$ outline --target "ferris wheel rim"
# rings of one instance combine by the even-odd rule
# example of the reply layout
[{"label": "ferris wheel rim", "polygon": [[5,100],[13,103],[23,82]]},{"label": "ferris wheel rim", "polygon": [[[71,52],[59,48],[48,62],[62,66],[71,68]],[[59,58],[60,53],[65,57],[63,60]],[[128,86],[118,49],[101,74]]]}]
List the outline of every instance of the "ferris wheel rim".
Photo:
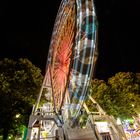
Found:
[{"label": "ferris wheel rim", "polygon": [[[95,9],[92,10],[94,11],[90,11],[88,2],[90,1],[88,0],[83,0],[85,1],[85,5],[84,4],[82,5],[82,2],[78,0],[67,0],[69,1],[62,0],[56,18],[54,27],[51,41],[49,49],[49,52],[53,51],[52,50],[52,44],[57,40],[54,40],[55,35],[60,33],[57,32],[60,31],[62,27],[60,27],[59,22],[60,24],[59,18],[63,18],[58,15],[64,10],[63,8],[67,5],[64,5],[69,3],[67,2],[74,2],[76,3],[72,3],[76,5],[76,14],[75,12],[76,19],[75,17],[76,23],[74,24],[78,24],[76,26],[77,31],[75,32],[74,39],[73,37],[74,42],[70,42],[74,44],[76,43],[77,47],[79,45],[79,47],[80,51],[83,50],[82,57],[77,56],[75,57],[75,53],[73,52],[76,51],[76,48],[71,48],[73,49],[72,52],[74,55],[71,55],[72,58],[71,58],[70,62],[73,67],[69,65],[69,69],[67,73],[67,78],[65,86],[64,92],[62,95],[62,101],[61,101],[59,110],[62,108],[66,92],[67,88],[71,85],[67,84],[71,82],[70,79],[71,69],[73,69],[72,72],[72,76],[76,76],[77,73],[77,71],[79,76],[78,77],[80,76],[80,72],[82,72],[81,74],[83,74],[84,70],[78,72],[78,65],[82,64],[83,65],[79,67],[83,67],[87,66],[85,65],[87,62],[87,65],[91,65],[86,68],[86,74],[88,74],[88,76],[84,75],[84,76],[86,80],[83,80],[88,83],[90,78],[92,64],[89,64],[93,62],[93,58],[91,58],[94,54],[95,43],[96,37],[93,38],[93,36],[95,36],[96,25],[90,25],[89,23],[91,19],[92,21],[90,22],[95,22],[92,20],[96,20],[94,19],[95,13]],[[52,62],[54,66],[54,64],[55,59],[52,55],[51,58],[48,54],[49,58],[48,56],[47,66],[48,65]],[[83,46],[80,48],[83,42],[89,42],[90,43],[85,45],[89,46],[87,45],[91,46],[89,47],[84,50]],[[86,95],[82,92],[83,95],[81,96],[79,100],[81,100],[79,103],[82,102],[83,98],[85,98]],[[81,35],[84,39],[82,43],[77,41],[78,38],[81,38]],[[85,55],[88,51],[86,50],[89,49],[90,53],[90,57],[85,56]],[[87,85],[84,84],[84,90],[87,90]],[[83,10],[81,6],[85,6],[84,12],[81,10]],[[75,84],[77,84],[79,83],[74,80]],[[93,2],[93,0],[89,0],[92,2]],[[86,14],[89,12],[91,14]],[[78,31],[80,32],[78,36]],[[61,68],[58,69],[62,70],[65,73]],[[83,33],[83,32],[85,32],[84,36]],[[57,54],[53,55],[56,56],[57,56]],[[76,63],[78,64],[74,64],[74,62]],[[82,15],[79,14],[83,13],[82,14]],[[88,27],[91,26],[93,26],[92,27]],[[91,28],[93,29],[91,30],[90,28]],[[83,59],[87,58],[86,59],[86,60]],[[80,104],[76,105],[78,106]],[[84,24],[85,21],[85,26]],[[80,43],[80,46],[79,44],[78,43]],[[77,57],[78,57],[78,59],[76,58]],[[78,17],[79,15],[79,19]],[[63,25],[62,23],[61,25]],[[77,28],[78,26],[78,30]],[[72,78],[71,80],[73,80]],[[54,82],[53,84],[55,84]],[[92,31],[93,30],[95,31]],[[93,33],[90,33],[91,32]]]}]

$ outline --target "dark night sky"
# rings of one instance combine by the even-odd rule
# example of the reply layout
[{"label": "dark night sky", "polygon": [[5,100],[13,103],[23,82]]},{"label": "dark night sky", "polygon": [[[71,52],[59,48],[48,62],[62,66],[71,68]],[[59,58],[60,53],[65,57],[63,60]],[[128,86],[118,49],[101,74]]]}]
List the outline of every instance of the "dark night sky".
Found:
[{"label": "dark night sky", "polygon": [[[28,0],[20,1],[10,1],[5,0],[0,6],[0,32],[1,36],[0,41],[0,60],[6,57],[15,59],[25,57],[32,61],[35,65],[41,68],[44,73],[45,69],[45,65],[47,57],[47,53],[53,28],[54,22],[60,2],[60,0],[45,0],[34,2],[36,1],[26,1]],[[99,26],[98,46],[99,50],[99,57],[97,65],[96,74],[96,78],[104,79],[115,74],[117,72],[121,71],[125,71],[140,72],[140,58],[139,49],[140,45],[139,41],[140,17],[140,1],[138,0],[128,1],[130,0],[96,0],[95,2]]]}]

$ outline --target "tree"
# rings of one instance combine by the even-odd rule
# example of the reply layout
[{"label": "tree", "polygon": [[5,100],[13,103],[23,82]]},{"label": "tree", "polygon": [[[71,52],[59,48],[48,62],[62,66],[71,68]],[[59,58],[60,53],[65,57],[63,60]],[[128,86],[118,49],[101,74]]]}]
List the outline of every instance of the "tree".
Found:
[{"label": "tree", "polygon": [[129,118],[136,115],[140,113],[140,75],[129,72],[119,72],[114,76],[110,78],[109,78],[107,83],[102,80],[92,80],[89,88],[90,93],[93,97],[101,106],[109,115],[112,115],[117,118],[118,117],[123,118],[121,119]]},{"label": "tree", "polygon": [[[109,86],[107,85],[105,81],[96,79],[94,80],[92,80],[89,87],[89,93],[101,106],[109,115],[114,115],[116,114],[116,110],[113,108],[111,100],[111,90]],[[91,101],[87,99],[87,101],[86,102],[91,112],[93,110],[92,106],[92,102]]]},{"label": "tree", "polygon": [[139,111],[140,105],[140,83],[137,81],[140,81],[139,77],[135,74],[131,72],[120,72],[108,80],[108,85],[110,86],[112,94],[111,95],[113,105],[116,107],[116,111],[119,112],[119,117],[126,118],[134,116],[139,112],[140,114],[140,109]]},{"label": "tree", "polygon": [[0,62],[0,129],[2,130],[3,134],[3,140],[7,139],[9,133],[11,133],[14,135],[16,135],[18,131],[18,127],[22,125],[26,125],[27,126],[29,116],[31,112],[32,105],[34,104],[38,94],[42,81],[43,77],[42,77],[40,69],[36,67],[27,59],[19,59],[18,61],[14,61],[9,59],[5,59],[1,61]]}]

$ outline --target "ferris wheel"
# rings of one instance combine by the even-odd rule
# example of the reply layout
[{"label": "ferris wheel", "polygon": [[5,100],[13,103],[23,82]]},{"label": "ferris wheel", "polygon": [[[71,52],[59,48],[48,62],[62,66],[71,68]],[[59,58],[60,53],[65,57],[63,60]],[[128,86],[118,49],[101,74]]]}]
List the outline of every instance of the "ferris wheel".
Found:
[{"label": "ferris wheel", "polygon": [[[90,80],[93,76],[94,71],[97,58],[98,54],[97,47],[97,18],[96,18],[94,2],[93,0],[62,0],[58,12],[54,26],[48,54],[45,77],[35,106],[34,107],[31,115],[29,121],[28,139],[30,140],[31,133],[34,126],[38,126],[40,132],[41,126],[51,126],[50,128],[55,131],[56,127],[50,123],[53,119],[57,126],[63,128],[59,131],[60,133],[60,139],[64,140],[65,138],[61,134],[65,132],[68,133],[79,116],[83,107],[88,114],[89,110],[84,102],[87,96],[92,102],[98,111],[98,118],[106,118],[110,124],[111,121],[114,130],[115,128],[115,132],[120,131],[115,137],[121,135],[125,140],[122,130],[119,129],[112,119],[106,115],[106,114],[98,104],[87,92]],[[101,139],[95,131],[96,127],[91,131],[91,129],[95,126],[94,122],[97,118],[97,114],[96,117],[90,116],[89,117],[92,127],[86,131],[81,129],[79,131],[88,137],[89,135],[96,140]],[[50,101],[45,109],[39,108],[40,101],[43,94],[46,99]],[[70,128],[69,130],[64,130],[67,129],[65,125],[67,121]],[[40,133],[39,131],[38,138],[40,140]],[[90,132],[89,134],[84,132]],[[72,134],[68,137],[70,137],[74,134]],[[39,110],[42,109],[42,111]]]},{"label": "ferris wheel", "polygon": [[95,10],[93,0],[63,0],[61,3],[56,19],[52,35],[48,57],[47,62],[47,71],[48,75],[51,75],[51,84],[53,91],[54,105],[57,112],[66,104],[68,104],[71,111],[71,115],[74,116],[78,113],[85,98],[86,97],[88,84],[93,72],[93,66],[97,57],[95,51],[96,44],[97,20],[95,13]]}]

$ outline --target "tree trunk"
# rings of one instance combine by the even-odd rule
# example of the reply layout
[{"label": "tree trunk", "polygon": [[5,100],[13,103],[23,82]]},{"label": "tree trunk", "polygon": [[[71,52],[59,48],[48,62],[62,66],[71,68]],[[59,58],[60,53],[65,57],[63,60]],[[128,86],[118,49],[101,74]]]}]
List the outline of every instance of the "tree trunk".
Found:
[{"label": "tree trunk", "polygon": [[4,128],[3,133],[3,140],[8,140],[8,135],[9,129],[8,128]]}]

